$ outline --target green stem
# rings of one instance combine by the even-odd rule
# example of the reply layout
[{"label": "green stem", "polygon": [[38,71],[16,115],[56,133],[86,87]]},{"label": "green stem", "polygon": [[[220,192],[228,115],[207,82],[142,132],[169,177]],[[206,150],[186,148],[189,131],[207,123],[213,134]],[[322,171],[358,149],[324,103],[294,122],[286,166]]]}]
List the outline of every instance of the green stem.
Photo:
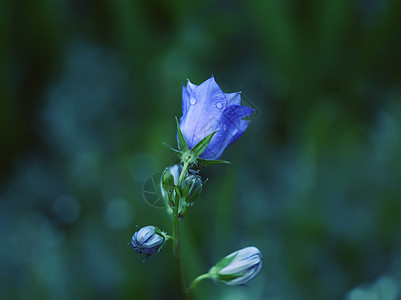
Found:
[{"label": "green stem", "polygon": [[170,240],[173,242],[173,246],[175,249],[177,242],[177,241],[175,237],[174,236],[166,235],[166,240]]},{"label": "green stem", "polygon": [[178,183],[178,187],[180,190],[181,192],[182,182],[185,176],[187,170],[189,166],[188,162],[184,163],[184,165],[180,174]]},{"label": "green stem", "polygon": [[205,273],[207,274],[203,274],[195,278],[191,284],[189,290],[190,292],[197,286],[199,282],[210,277],[209,274],[210,273]]},{"label": "green stem", "polygon": [[175,251],[179,272],[180,274],[181,288],[183,299],[187,299],[187,293],[185,280],[184,273],[182,265],[179,230],[179,221],[178,217],[181,198],[181,186],[186,172],[189,164],[185,163],[181,172],[178,183],[178,194],[175,200],[173,214],[173,236],[176,242],[175,245]]}]

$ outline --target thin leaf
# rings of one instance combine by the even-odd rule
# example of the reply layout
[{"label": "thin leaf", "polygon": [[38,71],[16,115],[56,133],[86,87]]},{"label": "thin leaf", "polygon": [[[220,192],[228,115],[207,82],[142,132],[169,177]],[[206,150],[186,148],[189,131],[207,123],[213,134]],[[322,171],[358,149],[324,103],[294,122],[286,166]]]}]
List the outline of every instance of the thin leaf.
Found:
[{"label": "thin leaf", "polygon": [[179,124],[178,119],[179,118],[175,117],[176,119],[177,127],[178,141],[179,149],[183,152],[188,151],[189,149],[186,142],[184,137],[182,133]]},{"label": "thin leaf", "polygon": [[177,154],[178,157],[181,157],[181,152],[178,150],[172,147],[165,143],[162,144],[164,145]]},{"label": "thin leaf", "polygon": [[208,166],[220,164],[231,164],[231,162],[223,160],[217,160],[201,159],[200,158],[196,161],[198,161],[198,166]]},{"label": "thin leaf", "polygon": [[191,151],[192,155],[196,156],[194,157],[199,157],[205,150],[209,144],[211,140],[216,133],[218,131],[215,131],[204,138],[199,142],[195,145]]}]

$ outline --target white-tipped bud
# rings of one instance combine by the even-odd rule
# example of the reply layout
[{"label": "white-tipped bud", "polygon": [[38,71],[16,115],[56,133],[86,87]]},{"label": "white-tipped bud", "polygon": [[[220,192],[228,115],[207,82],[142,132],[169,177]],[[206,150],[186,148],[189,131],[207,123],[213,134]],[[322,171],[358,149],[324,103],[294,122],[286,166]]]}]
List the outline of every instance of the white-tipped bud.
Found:
[{"label": "white-tipped bud", "polygon": [[142,253],[150,255],[158,252],[164,244],[166,240],[166,235],[162,232],[155,226],[145,226],[138,231],[134,233],[131,240],[130,247],[131,245],[138,254]]},{"label": "white-tipped bud", "polygon": [[182,167],[177,164],[166,168],[163,173],[161,179],[161,188],[162,196],[167,199],[169,198],[174,191],[175,186],[177,185],[181,170]]},{"label": "white-tipped bud", "polygon": [[263,264],[262,259],[261,253],[256,247],[250,246],[237,251],[230,254],[225,257],[216,264],[209,272],[210,277],[216,280],[223,282],[228,285],[240,285],[245,284],[249,282],[253,279],[260,273]]}]

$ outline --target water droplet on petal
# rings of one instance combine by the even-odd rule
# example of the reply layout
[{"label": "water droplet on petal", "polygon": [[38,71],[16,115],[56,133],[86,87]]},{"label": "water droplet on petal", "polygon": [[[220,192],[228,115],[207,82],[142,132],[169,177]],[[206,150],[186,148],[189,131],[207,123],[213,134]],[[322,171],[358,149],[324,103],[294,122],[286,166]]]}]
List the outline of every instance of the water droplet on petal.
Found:
[{"label": "water droplet on petal", "polygon": [[217,102],[216,105],[217,108],[220,109],[224,106],[223,105],[221,102]]},{"label": "water droplet on petal", "polygon": [[191,96],[190,101],[191,105],[195,105],[197,101],[196,98],[192,97]]}]

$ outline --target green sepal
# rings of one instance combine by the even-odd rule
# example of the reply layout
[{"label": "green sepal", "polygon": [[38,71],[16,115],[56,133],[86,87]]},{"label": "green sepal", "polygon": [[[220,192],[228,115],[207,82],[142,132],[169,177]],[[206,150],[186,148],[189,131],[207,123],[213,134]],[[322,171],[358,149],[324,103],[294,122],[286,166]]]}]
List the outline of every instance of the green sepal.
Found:
[{"label": "green sepal", "polygon": [[234,260],[238,253],[237,253],[231,256],[227,256],[220,260],[215,266],[218,272],[227,266]]},{"label": "green sepal", "polygon": [[198,175],[190,174],[183,180],[181,188],[181,195],[184,200],[185,204],[188,206],[192,206],[193,202],[195,202],[199,197],[201,193],[203,186],[203,184],[207,181],[206,179],[203,183],[201,177]]},{"label": "green sepal", "polygon": [[231,256],[227,256],[220,260],[215,266],[210,269],[208,273],[210,277],[211,278],[217,281],[228,281],[234,279],[239,276],[241,276],[242,275],[234,274],[236,275],[231,275],[219,274],[220,271],[226,267],[234,260],[238,253],[235,254]]},{"label": "green sepal", "polygon": [[167,237],[169,236],[166,232],[162,231],[161,231],[159,227],[155,226],[155,233],[163,237],[164,241],[163,242],[158,249],[158,252],[160,252],[166,243],[169,238]]},{"label": "green sepal", "polygon": [[179,118],[175,117],[176,119],[177,127],[177,131],[178,141],[179,149],[183,152],[189,151],[189,149],[184,137],[180,128],[178,119]]},{"label": "green sepal", "polygon": [[209,144],[211,140],[216,133],[218,131],[215,131],[204,138],[193,147],[191,151],[192,155],[197,158],[203,153]]},{"label": "green sepal", "polygon": [[199,186],[198,187],[195,191],[194,191],[192,195],[187,195],[190,197],[187,197],[186,201],[188,205],[192,205],[199,197],[202,190],[202,188],[203,184]]},{"label": "green sepal", "polygon": [[191,187],[191,185],[190,184],[186,185],[183,189],[182,187],[181,194],[184,199],[186,199],[188,197],[189,191]]},{"label": "green sepal", "polygon": [[[209,273],[210,278],[211,278],[217,281],[218,280],[225,280],[221,278],[223,277],[233,276],[231,275],[223,275],[219,274],[219,272],[230,264],[234,259],[237,255],[238,253],[235,254],[231,256],[227,256],[221,259],[215,266],[210,269],[208,275]],[[234,275],[235,276],[238,274]]]},{"label": "green sepal", "polygon": [[179,212],[178,217],[179,220],[182,220],[187,211],[188,207],[188,206],[185,205],[182,210],[183,211]]},{"label": "green sepal", "polygon": [[177,156],[178,157],[180,158],[182,154],[181,151],[178,150],[172,147],[166,143],[163,143],[163,145],[164,145],[174,152]]},{"label": "green sepal", "polygon": [[205,179],[202,184],[198,186],[198,187],[192,195],[186,199],[187,204],[191,206],[193,205],[193,204],[199,197],[204,185],[208,180],[209,179]]},{"label": "green sepal", "polygon": [[166,168],[163,173],[162,176],[162,185],[163,189],[167,192],[174,190],[175,186],[176,187],[174,183],[174,177],[173,175],[168,168]]},{"label": "green sepal", "polygon": [[197,165],[202,167],[204,166],[208,166],[220,164],[231,164],[231,162],[230,161],[220,160],[215,160],[203,159],[199,158],[197,161]]},{"label": "green sepal", "polygon": [[241,276],[243,276],[243,274],[218,274],[218,279],[219,281],[223,281],[227,282],[232,280]]}]

